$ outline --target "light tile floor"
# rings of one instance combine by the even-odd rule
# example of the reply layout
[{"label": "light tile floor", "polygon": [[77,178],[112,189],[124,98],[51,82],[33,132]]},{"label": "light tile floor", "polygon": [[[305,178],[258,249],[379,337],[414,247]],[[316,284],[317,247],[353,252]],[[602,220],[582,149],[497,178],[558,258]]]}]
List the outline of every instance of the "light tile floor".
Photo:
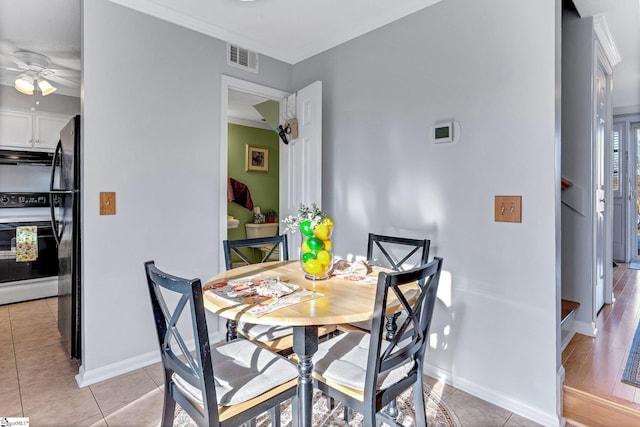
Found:
[{"label": "light tile floor", "polygon": [[[123,426],[142,427],[159,425],[162,412],[163,390],[161,366],[157,364],[84,388],[78,388],[74,377],[78,370],[77,364],[69,360],[63,349],[57,327],[57,297],[0,306],[0,417],[29,417],[30,427],[51,426],[55,427],[80,426],[102,427]],[[463,426],[491,427],[498,426],[520,427],[537,426],[533,422],[461,391],[428,378],[433,388],[437,390],[449,407],[453,410]]]}]

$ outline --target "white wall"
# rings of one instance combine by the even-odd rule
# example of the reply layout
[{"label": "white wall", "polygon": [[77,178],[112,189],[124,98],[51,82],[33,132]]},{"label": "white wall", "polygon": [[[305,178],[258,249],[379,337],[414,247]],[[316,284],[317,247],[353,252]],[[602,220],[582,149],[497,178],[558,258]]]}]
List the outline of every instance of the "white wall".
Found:
[{"label": "white wall", "polygon": [[[547,425],[557,424],[557,326],[556,203],[558,190],[556,130],[556,35],[557,3],[552,0],[529,2],[506,0],[481,1],[447,0],[294,66],[293,87],[301,87],[316,80],[323,80],[323,208],[335,219],[334,246],[337,256],[365,255],[367,232],[431,238],[433,255],[444,257],[444,272],[440,287],[440,300],[431,330],[433,342],[427,358],[431,371],[449,377],[453,385]],[[522,224],[494,222],[494,195],[522,195]],[[457,145],[431,145],[427,134],[432,123],[452,118],[461,122],[462,135]]]},{"label": "white wall", "polygon": [[[221,246],[218,190],[221,186],[219,180],[220,90],[222,73],[285,90],[290,88],[291,69],[289,65],[262,56],[259,75],[225,66],[226,45],[220,41],[132,11],[104,0],[84,1],[83,12],[83,201],[82,205],[84,350],[79,382],[85,385],[146,364],[159,355],[142,263],[154,259],[158,266],[174,274],[206,279],[218,272]],[[116,216],[98,216],[100,191],[116,191]]]}]

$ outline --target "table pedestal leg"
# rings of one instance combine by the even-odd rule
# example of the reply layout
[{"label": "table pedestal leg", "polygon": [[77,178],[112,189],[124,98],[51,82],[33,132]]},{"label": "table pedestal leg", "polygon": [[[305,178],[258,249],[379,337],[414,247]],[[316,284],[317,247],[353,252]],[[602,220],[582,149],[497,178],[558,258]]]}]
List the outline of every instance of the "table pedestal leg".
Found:
[{"label": "table pedestal leg", "polygon": [[234,320],[228,319],[226,323],[227,331],[226,338],[226,342],[231,341],[237,338],[237,322]]},{"label": "table pedestal leg", "polygon": [[[385,338],[389,341],[394,339],[396,335],[398,327],[397,324],[397,320],[401,313],[398,312],[386,317],[387,321],[386,326],[387,333]],[[394,398],[389,404],[387,408],[387,412],[392,419],[396,420],[399,414],[396,401]]]},{"label": "table pedestal leg", "polygon": [[313,367],[312,358],[318,347],[318,328],[315,326],[295,326],[293,329],[293,349],[298,358],[298,370],[299,374],[297,392],[297,417],[293,416],[294,422],[298,417],[298,423],[293,426],[302,427],[312,427],[313,397],[313,384],[311,374]]}]

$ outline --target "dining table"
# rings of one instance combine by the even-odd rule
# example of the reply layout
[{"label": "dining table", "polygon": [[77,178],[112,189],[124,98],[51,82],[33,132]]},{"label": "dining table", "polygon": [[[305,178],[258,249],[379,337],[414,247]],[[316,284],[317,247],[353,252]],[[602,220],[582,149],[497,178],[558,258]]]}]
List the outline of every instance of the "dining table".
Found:
[{"label": "dining table", "polygon": [[[380,267],[370,267],[367,273],[339,275],[332,276],[324,280],[311,280],[306,277],[299,260],[294,261],[276,261],[249,265],[232,269],[219,274],[207,280],[203,286],[204,291],[204,304],[206,309],[226,319],[256,324],[293,326],[293,350],[297,359],[298,374],[297,403],[292,409],[293,426],[310,427],[312,422],[313,392],[312,372],[313,368],[312,358],[318,348],[318,327],[322,325],[337,325],[370,320],[373,314],[378,273],[387,270]],[[289,295],[253,304],[207,291],[207,289],[221,289],[229,283],[242,282],[244,278],[269,277],[296,289]],[[294,301],[289,305],[278,305],[278,300],[295,298],[298,294],[300,301]],[[388,312],[392,312],[392,306]]]}]

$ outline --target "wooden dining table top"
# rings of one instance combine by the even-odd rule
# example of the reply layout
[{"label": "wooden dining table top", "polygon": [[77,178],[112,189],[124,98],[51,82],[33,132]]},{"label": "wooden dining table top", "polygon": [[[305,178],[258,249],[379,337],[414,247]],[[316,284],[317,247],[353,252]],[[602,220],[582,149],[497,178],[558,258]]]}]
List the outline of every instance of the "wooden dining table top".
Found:
[{"label": "wooden dining table top", "polygon": [[204,292],[204,302],[206,309],[224,318],[258,324],[307,326],[329,324],[338,324],[365,321],[372,318],[376,292],[378,272],[389,271],[380,267],[372,267],[372,272],[366,275],[375,283],[365,283],[335,276],[325,280],[310,280],[306,278],[299,261],[278,261],[249,265],[226,271],[215,276],[205,282],[204,288],[219,282],[242,278],[258,274],[263,274],[275,278],[279,277],[280,281],[293,284],[309,290],[323,294],[321,297],[293,304],[259,316],[254,316],[247,312],[253,305],[241,304]]}]

